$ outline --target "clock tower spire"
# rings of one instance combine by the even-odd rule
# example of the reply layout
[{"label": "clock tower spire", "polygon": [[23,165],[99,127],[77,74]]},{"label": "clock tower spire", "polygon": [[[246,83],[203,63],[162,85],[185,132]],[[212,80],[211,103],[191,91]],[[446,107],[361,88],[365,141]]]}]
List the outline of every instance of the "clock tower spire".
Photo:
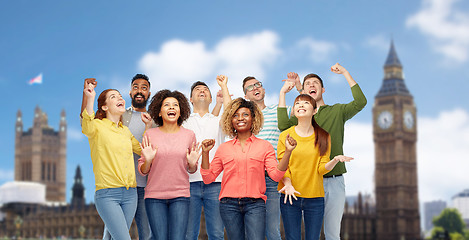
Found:
[{"label": "clock tower spire", "polygon": [[420,239],[420,223],[417,176],[416,143],[417,139],[416,116],[416,108],[412,96],[406,86],[404,80],[403,68],[396,52],[393,41],[391,41],[390,49],[384,67],[384,78],[380,89],[375,98],[375,103],[373,109],[373,132],[375,147],[375,183],[377,226],[377,240]]}]

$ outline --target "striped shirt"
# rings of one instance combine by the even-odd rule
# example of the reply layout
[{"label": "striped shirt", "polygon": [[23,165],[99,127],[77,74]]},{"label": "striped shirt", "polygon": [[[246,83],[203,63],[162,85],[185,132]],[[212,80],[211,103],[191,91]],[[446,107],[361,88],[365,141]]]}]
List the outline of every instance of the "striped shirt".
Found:
[{"label": "striped shirt", "polygon": [[[271,143],[275,150],[276,153],[277,151],[277,147],[279,136],[281,132],[278,128],[277,111],[278,104],[274,104],[276,105],[266,106],[262,111],[264,118],[264,124],[262,130],[255,136],[259,138],[266,140]],[[291,107],[287,106],[287,112],[290,113],[291,111]]]}]

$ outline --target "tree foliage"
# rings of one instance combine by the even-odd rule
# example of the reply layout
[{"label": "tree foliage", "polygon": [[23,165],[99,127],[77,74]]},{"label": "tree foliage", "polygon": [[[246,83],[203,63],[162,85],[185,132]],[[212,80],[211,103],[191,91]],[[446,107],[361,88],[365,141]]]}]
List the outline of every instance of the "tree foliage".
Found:
[{"label": "tree foliage", "polygon": [[443,210],[441,214],[433,219],[433,223],[435,227],[440,227],[449,232],[450,233],[457,233],[464,234],[465,224],[463,220],[461,215],[457,209],[448,208]]}]

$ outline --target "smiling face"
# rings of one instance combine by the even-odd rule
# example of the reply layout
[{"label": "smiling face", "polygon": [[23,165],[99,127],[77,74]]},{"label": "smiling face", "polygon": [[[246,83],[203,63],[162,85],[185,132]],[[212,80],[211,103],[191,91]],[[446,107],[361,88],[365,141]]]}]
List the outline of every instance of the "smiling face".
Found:
[{"label": "smiling face", "polygon": [[212,99],[210,91],[208,87],[204,85],[199,85],[193,88],[191,96],[190,101],[193,105],[195,103],[206,103],[210,104],[212,101]]},{"label": "smiling face", "polygon": [[125,100],[124,100],[119,92],[115,90],[111,90],[106,93],[106,99],[105,103],[102,107],[102,109],[106,112],[106,116],[107,114],[122,115],[125,111]]},{"label": "smiling face", "polygon": [[245,107],[240,107],[235,113],[232,118],[232,124],[237,133],[242,133],[246,132],[251,131],[252,119],[252,115],[250,109],[249,109]]},{"label": "smiling face", "polygon": [[309,78],[305,79],[303,85],[304,93],[309,95],[315,99],[318,102],[322,100],[322,95],[325,91],[325,90],[322,86],[321,82],[318,78],[312,77],[313,78]]},{"label": "smiling face", "polygon": [[[243,89],[245,93],[245,98],[251,101],[257,102],[262,101],[264,100],[265,94],[265,90],[260,82],[256,79],[251,79],[247,81],[246,81],[243,87]],[[247,87],[251,88],[252,85],[252,89],[248,90]],[[261,85],[260,86],[260,87],[257,86]]]},{"label": "smiling face", "polygon": [[180,116],[180,110],[179,103],[177,99],[172,97],[164,98],[159,115],[163,120],[163,124],[166,123],[177,123],[178,120]]},{"label": "smiling face", "polygon": [[309,96],[304,94],[299,96],[295,99],[295,100],[293,108],[293,112],[294,114],[298,119],[305,118],[311,119],[312,117],[316,112],[317,111],[316,104],[313,98]]},{"label": "smiling face", "polygon": [[151,93],[150,92],[149,82],[147,80],[143,79],[137,79],[132,82],[132,88],[130,92],[130,96],[132,100],[132,106],[135,108],[145,108],[147,104],[147,102]]}]

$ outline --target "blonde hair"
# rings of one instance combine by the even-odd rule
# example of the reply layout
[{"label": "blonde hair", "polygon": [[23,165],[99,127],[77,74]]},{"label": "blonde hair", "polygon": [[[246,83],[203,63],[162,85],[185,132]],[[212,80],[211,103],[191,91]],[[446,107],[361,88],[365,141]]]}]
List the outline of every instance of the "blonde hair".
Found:
[{"label": "blonde hair", "polygon": [[242,98],[238,98],[231,101],[226,107],[223,113],[221,120],[222,121],[221,125],[223,132],[231,138],[235,138],[237,135],[236,131],[232,124],[233,117],[238,109],[243,108],[248,108],[251,113],[252,122],[250,130],[252,134],[257,135],[263,127],[263,122],[264,120],[262,112],[254,102],[248,101]]}]

